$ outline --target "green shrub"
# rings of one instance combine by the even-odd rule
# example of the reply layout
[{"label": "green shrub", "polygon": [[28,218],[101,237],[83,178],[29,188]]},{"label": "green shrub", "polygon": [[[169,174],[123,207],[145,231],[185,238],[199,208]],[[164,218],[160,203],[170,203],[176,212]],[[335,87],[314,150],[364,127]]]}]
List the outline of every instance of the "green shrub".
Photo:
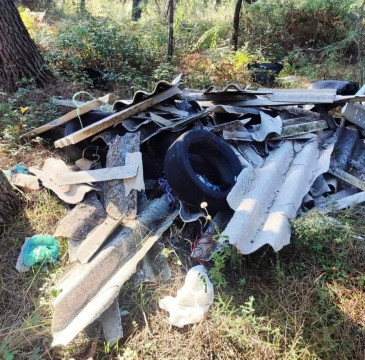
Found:
[{"label": "green shrub", "polygon": [[[241,41],[249,41],[253,49],[258,49],[268,58],[272,60],[279,60],[283,58],[298,47],[302,49],[320,49],[331,44],[338,43],[349,37],[354,30],[353,27],[356,16],[353,12],[354,1],[350,0],[305,0],[301,1],[291,0],[284,0],[280,1],[274,0],[260,0],[246,7],[242,14]],[[350,53],[355,53],[355,47],[351,46]],[[316,52],[320,57],[320,52]]]},{"label": "green shrub", "polygon": [[46,59],[52,68],[57,70],[62,74],[72,78],[80,78],[82,68],[87,67],[91,67],[107,71],[112,71],[114,77],[121,81],[130,83],[136,78],[141,75],[147,76],[146,83],[148,82],[148,76],[152,74],[153,69],[157,66],[158,60],[150,47],[144,46],[138,29],[134,29],[131,22],[123,22],[118,24],[110,20],[87,16],[76,22],[74,18],[66,21],[59,27],[58,32],[51,43],[45,49],[45,55]]}]

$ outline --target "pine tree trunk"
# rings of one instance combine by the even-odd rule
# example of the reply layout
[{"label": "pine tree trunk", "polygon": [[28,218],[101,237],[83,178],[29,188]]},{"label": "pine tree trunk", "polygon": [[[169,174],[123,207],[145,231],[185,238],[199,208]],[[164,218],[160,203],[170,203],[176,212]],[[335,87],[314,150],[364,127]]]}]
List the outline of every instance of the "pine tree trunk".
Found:
[{"label": "pine tree trunk", "polygon": [[132,3],[132,14],[131,18],[133,21],[137,21],[139,20],[141,16],[142,10],[141,6],[142,0],[133,0]]},{"label": "pine tree trunk", "polygon": [[85,1],[87,0],[81,0],[80,3],[80,10],[81,12],[85,12],[86,8],[86,4]]},{"label": "pine tree trunk", "polygon": [[0,234],[3,227],[8,220],[17,214],[19,210],[19,201],[17,195],[16,195],[3,172],[0,169]]},{"label": "pine tree trunk", "polygon": [[170,58],[173,56],[174,48],[174,0],[169,0],[169,29],[168,48],[168,58]]},{"label": "pine tree trunk", "polygon": [[37,86],[42,87],[49,83],[54,81],[54,77],[50,71],[46,66],[42,57],[24,25],[16,8],[13,0],[0,0],[0,87],[2,87],[7,91],[15,91],[19,81],[26,79],[31,80]]},{"label": "pine tree trunk", "polygon": [[233,47],[234,51],[237,51],[238,43],[239,24],[240,17],[240,13],[243,0],[237,0],[235,8],[233,23],[233,26],[234,30],[232,39],[233,43]]}]

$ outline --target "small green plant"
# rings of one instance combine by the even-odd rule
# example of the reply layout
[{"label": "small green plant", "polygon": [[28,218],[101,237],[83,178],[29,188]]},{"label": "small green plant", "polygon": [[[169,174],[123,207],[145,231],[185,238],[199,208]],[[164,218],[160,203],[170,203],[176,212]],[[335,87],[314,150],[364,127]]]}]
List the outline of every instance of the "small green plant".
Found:
[{"label": "small green plant", "polygon": [[19,352],[16,350],[10,350],[9,348],[9,344],[7,340],[4,340],[4,341],[0,343],[0,355],[1,359],[6,360],[12,360],[16,358],[14,356]]},{"label": "small green plant", "polygon": [[164,247],[161,252],[162,256],[166,257],[168,260],[168,258],[172,258],[175,264],[179,266],[183,265],[180,258],[174,249],[170,249],[166,247]]}]

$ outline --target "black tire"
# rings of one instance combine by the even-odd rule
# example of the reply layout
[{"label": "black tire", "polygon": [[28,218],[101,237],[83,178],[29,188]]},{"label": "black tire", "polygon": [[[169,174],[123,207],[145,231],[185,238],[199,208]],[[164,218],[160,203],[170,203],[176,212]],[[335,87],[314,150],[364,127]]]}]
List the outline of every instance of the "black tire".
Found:
[{"label": "black tire", "polygon": [[166,154],[164,164],[164,168],[167,180],[174,194],[182,201],[190,205],[199,207],[202,202],[207,202],[209,212],[215,212],[227,206],[226,198],[236,181],[237,177],[242,170],[242,166],[238,158],[234,152],[222,138],[205,130],[200,129],[196,129],[187,132],[182,135],[171,145]]}]

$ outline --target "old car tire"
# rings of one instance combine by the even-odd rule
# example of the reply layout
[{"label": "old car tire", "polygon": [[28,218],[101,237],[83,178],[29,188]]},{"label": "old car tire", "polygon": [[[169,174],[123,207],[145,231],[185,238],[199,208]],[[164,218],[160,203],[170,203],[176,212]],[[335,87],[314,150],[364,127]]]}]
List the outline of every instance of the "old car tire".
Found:
[{"label": "old car tire", "polygon": [[199,206],[203,202],[207,202],[209,211],[214,212],[223,207],[227,206],[226,198],[236,181],[237,177],[242,170],[242,166],[238,158],[226,142],[220,137],[202,129],[194,129],[183,134],[171,145],[166,154],[164,164],[164,168],[167,180],[174,194],[182,201],[190,205]]}]

